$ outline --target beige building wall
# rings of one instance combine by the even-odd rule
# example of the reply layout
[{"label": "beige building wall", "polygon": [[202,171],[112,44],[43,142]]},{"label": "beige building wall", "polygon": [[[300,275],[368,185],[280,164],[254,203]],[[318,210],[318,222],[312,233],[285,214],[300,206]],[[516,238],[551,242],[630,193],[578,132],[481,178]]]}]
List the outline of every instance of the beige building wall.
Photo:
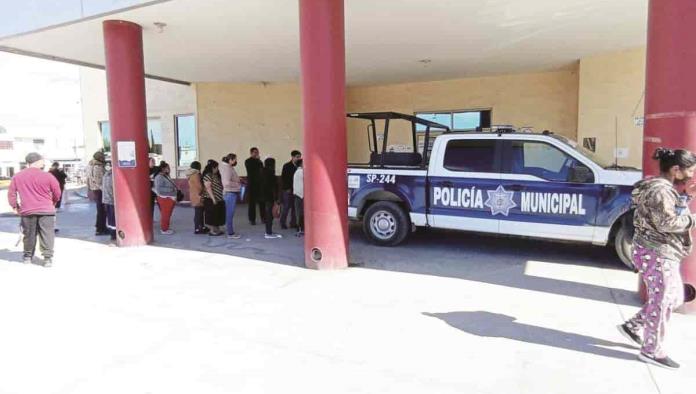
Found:
[{"label": "beige building wall", "polygon": [[[351,87],[347,89],[347,112],[393,111],[411,114],[421,111],[474,109],[492,109],[492,123],[497,124],[512,124],[516,126],[530,126],[539,132],[547,129],[575,138],[577,127],[578,74],[576,68],[564,71],[394,85]],[[235,152],[245,158],[249,147],[258,145],[263,156],[273,155],[280,163],[289,159],[289,150],[302,148],[300,88],[298,84],[251,84],[201,83],[196,85],[198,105],[200,152],[201,157],[218,159],[227,152]],[[348,120],[349,161],[366,161],[369,155],[364,121]],[[410,143],[408,123],[396,122],[397,127],[390,129],[390,144]]]},{"label": "beige building wall", "polygon": [[[347,90],[347,105],[350,112],[393,111],[408,113],[447,110],[492,109],[492,124],[509,124],[517,127],[530,126],[536,131],[549,130],[572,138],[576,137],[577,124],[578,70],[574,67],[568,70],[553,72],[507,75],[490,77],[376,86],[354,87]],[[353,161],[363,162],[369,159],[365,123],[357,120],[348,120],[349,142],[349,158]],[[410,126],[406,124],[405,128],[393,130],[406,138],[393,143],[402,143],[411,141],[409,135]]]},{"label": "beige building wall", "polygon": [[613,162],[615,147],[621,148],[619,153],[624,156],[617,159],[619,165],[629,165],[641,168],[643,127],[635,122],[636,117],[643,117],[645,70],[645,47],[621,52],[583,58],[580,62],[579,106],[578,115],[578,137],[581,143],[583,138],[596,138],[597,154],[607,161]]},{"label": "beige building wall", "polygon": [[[176,166],[176,148],[175,115],[188,114],[195,114],[196,106],[195,89],[191,86],[170,83],[154,80],[146,79],[146,101],[148,118],[160,118],[162,129],[163,160]],[[105,71],[82,67],[80,71],[80,76],[82,96],[83,124],[85,142],[86,160],[90,159],[93,153],[103,147],[99,125],[99,121],[108,121],[108,106]]]},{"label": "beige building wall", "polygon": [[202,162],[208,159],[219,160],[228,153],[237,153],[240,164],[237,172],[244,177],[246,172],[242,163],[248,157],[250,147],[259,147],[262,158],[271,156],[276,159],[279,171],[282,163],[289,160],[291,150],[296,149],[302,150],[302,142],[300,88],[298,84],[261,84],[199,83],[195,85],[198,107],[199,153]]}]

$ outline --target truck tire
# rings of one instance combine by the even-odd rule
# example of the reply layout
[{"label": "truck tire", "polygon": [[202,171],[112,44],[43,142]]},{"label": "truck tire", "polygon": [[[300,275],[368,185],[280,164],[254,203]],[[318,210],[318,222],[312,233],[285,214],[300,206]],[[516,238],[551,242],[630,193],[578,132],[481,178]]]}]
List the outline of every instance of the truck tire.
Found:
[{"label": "truck tire", "polygon": [[633,249],[632,240],[624,226],[621,226],[618,231],[615,237],[614,242],[615,250],[617,255],[623,264],[629,268],[634,271],[636,270],[633,262],[632,257]]},{"label": "truck tire", "polygon": [[375,244],[381,246],[395,246],[403,242],[409,233],[411,228],[410,220],[407,214],[398,204],[388,201],[381,201],[373,204],[367,209],[363,218],[363,231],[370,241]]}]

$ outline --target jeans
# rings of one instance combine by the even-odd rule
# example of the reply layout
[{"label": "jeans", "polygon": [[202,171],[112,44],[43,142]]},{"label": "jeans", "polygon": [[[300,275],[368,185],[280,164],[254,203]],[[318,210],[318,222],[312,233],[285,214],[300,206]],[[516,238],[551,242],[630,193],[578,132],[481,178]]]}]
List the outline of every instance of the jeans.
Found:
[{"label": "jeans", "polygon": [[199,231],[203,229],[204,229],[204,207],[200,206],[201,207],[194,207],[194,230]]},{"label": "jeans", "polygon": [[283,228],[287,227],[287,219],[289,212],[291,216],[290,221],[290,227],[297,227],[296,212],[296,208],[294,203],[295,197],[291,190],[287,190],[282,192],[282,208],[281,212],[280,223]]},{"label": "jeans", "polygon": [[116,231],[115,212],[115,208],[113,204],[104,204],[106,212],[107,222],[107,228],[112,240],[116,240]]},{"label": "jeans", "polygon": [[93,190],[97,212],[96,213],[96,221],[95,225],[97,233],[103,234],[107,233],[106,220],[106,210],[102,201],[102,190]]},{"label": "jeans", "polygon": [[40,250],[44,258],[52,258],[54,250],[54,239],[55,235],[54,231],[55,219],[55,215],[28,215],[21,217],[21,223],[23,235],[23,244],[24,248],[23,255],[24,258],[30,258],[34,256],[36,245],[37,235],[40,241]]},{"label": "jeans", "polygon": [[303,199],[298,196],[294,196],[295,202],[295,207],[297,215],[298,221],[298,231],[304,231],[304,206]]},{"label": "jeans", "polygon": [[223,196],[224,196],[226,213],[226,222],[225,220],[227,234],[231,235],[235,234],[234,229],[233,221],[236,208],[237,201],[239,196],[239,192],[225,192]]},{"label": "jeans", "polygon": [[256,208],[258,204],[261,220],[265,222],[266,214],[265,202],[260,200],[260,192],[257,188],[253,189],[249,188],[248,187],[247,192],[249,196],[248,201],[248,218],[251,223],[256,223]]},{"label": "jeans", "polygon": [[272,230],[273,218],[273,209],[274,203],[272,202],[266,202],[265,205],[265,215],[266,221],[265,219],[266,234],[271,235],[269,234],[273,234]]}]

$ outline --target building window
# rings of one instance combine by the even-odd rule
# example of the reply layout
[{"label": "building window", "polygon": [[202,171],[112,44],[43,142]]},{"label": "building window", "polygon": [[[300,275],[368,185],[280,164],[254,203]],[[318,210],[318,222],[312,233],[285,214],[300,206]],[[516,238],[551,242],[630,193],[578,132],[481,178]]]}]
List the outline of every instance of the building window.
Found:
[{"label": "building window", "polygon": [[[162,128],[160,118],[148,118],[147,123],[148,146],[149,152],[158,155],[162,155]],[[99,127],[102,139],[103,147],[104,152],[111,152],[111,130],[109,121],[99,121]]]},{"label": "building window", "polygon": [[99,121],[99,127],[102,140],[103,152],[111,152],[111,140],[110,123],[107,121]]},{"label": "building window", "polygon": [[197,149],[196,124],[195,115],[191,114],[187,114],[185,115],[176,115],[175,118],[176,133],[177,153],[178,167],[186,168],[194,161],[197,159]]},{"label": "building window", "polygon": [[496,140],[452,140],[447,143],[444,159],[444,167],[451,171],[466,172],[494,172],[495,160],[495,152]]},{"label": "building window", "polygon": [[[445,125],[454,131],[474,131],[478,128],[491,128],[491,109],[485,109],[483,110],[442,111],[424,112],[415,113],[417,117]],[[426,127],[423,125],[417,125],[417,131],[425,131]]]}]

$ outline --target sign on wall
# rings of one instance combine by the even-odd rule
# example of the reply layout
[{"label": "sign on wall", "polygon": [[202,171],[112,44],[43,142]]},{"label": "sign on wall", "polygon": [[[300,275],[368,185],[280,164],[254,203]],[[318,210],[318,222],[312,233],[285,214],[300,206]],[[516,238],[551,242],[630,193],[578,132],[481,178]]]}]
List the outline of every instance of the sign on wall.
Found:
[{"label": "sign on wall", "polygon": [[121,168],[136,168],[136,158],[135,141],[117,141],[117,156],[118,166]]}]

